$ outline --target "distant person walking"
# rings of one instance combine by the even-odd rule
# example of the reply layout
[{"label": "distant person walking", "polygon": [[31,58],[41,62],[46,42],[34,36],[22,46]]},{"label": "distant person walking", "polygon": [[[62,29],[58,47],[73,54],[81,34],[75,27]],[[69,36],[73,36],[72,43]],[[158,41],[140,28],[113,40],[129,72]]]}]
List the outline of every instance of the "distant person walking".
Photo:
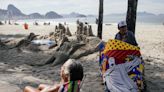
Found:
[{"label": "distant person walking", "polygon": [[116,34],[115,39],[123,41],[133,45],[138,46],[137,42],[136,41],[136,37],[135,39],[134,33],[128,30],[127,29],[127,23],[124,21],[122,21],[118,23],[118,28],[119,32]]},{"label": "distant person walking", "polygon": [[27,30],[29,29],[27,28],[29,28],[27,23],[24,24],[24,29]]}]

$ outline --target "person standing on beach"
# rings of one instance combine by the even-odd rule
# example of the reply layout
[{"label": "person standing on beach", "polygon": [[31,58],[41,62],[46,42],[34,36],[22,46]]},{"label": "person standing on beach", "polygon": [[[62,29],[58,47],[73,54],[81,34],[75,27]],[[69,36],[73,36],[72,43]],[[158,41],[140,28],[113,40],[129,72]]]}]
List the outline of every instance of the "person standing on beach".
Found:
[{"label": "person standing on beach", "polygon": [[118,23],[118,28],[119,32],[116,34],[115,39],[123,41],[133,45],[138,46],[137,42],[136,41],[136,37],[135,39],[134,33],[128,30],[127,29],[127,23],[124,21],[122,21]]}]

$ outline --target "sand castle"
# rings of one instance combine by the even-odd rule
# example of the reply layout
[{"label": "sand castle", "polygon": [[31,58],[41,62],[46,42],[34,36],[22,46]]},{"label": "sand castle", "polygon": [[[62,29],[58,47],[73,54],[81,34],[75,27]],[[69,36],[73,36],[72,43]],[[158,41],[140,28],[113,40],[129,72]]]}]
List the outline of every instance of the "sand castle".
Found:
[{"label": "sand castle", "polygon": [[92,28],[90,24],[80,22],[77,26],[77,30],[75,34],[73,36],[72,33],[70,31],[68,26],[64,26],[63,24],[59,23],[59,25],[56,25],[54,32],[50,32],[49,35],[40,36],[33,33],[31,33],[26,37],[18,42],[13,46],[8,49],[11,49],[18,48],[18,49],[23,51],[24,49],[32,51],[42,51],[44,46],[44,48],[47,47],[47,50],[52,49],[53,51],[53,52],[52,56],[47,59],[44,63],[38,64],[40,65],[51,64],[55,66],[55,65],[62,64],[68,59],[71,58],[77,59],[83,56],[85,56],[95,52],[99,50],[98,49],[97,46],[100,41],[100,39],[94,36],[92,32]]},{"label": "sand castle", "polygon": [[78,21],[77,24],[78,25],[77,28],[76,35],[78,39],[78,41],[83,41],[87,38],[85,37],[94,36],[93,34],[91,25],[90,25],[86,22],[87,23],[83,23]]},{"label": "sand castle", "polygon": [[[53,63],[53,65],[61,64],[65,63],[62,61],[65,61],[70,58],[74,58],[76,59],[81,57],[95,52],[98,51],[97,47],[96,47],[100,41],[100,39],[96,37],[94,37],[91,29],[91,26],[87,25],[83,27],[83,23],[79,23],[77,27],[77,31],[75,35],[72,35],[69,29],[69,27],[65,27],[64,25],[60,24],[59,25],[55,27],[55,33],[54,33],[56,38],[57,44],[58,42],[57,48],[55,52],[52,56],[52,57],[49,58],[46,63],[47,64]],[[90,47],[84,50],[83,48],[83,51],[79,49],[82,48],[89,46],[87,45],[91,45]],[[74,37],[72,41],[72,36]],[[75,53],[80,53],[78,54],[73,54]],[[89,30],[90,28],[90,32]]]}]

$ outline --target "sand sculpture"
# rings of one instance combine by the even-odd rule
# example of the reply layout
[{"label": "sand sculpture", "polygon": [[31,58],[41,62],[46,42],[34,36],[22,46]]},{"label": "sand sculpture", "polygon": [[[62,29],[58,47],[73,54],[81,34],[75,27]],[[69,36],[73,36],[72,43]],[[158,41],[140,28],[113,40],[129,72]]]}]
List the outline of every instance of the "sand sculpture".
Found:
[{"label": "sand sculpture", "polygon": [[85,41],[86,37],[93,36],[94,36],[92,30],[92,26],[90,25],[86,22],[85,24],[81,22],[78,21],[77,24],[77,29],[76,34],[78,41]]},{"label": "sand sculpture", "polygon": [[[45,39],[49,41],[53,41],[56,43],[54,44],[49,45],[49,49],[53,49],[54,50],[52,55],[48,58],[47,59],[44,63],[39,64],[37,65],[42,65],[51,64],[54,66],[59,64],[63,64],[64,62],[62,61],[65,61],[70,58],[78,59],[79,58],[83,56],[85,56],[93,53],[97,51],[98,51],[97,47],[96,47],[100,41],[100,39],[94,36],[92,32],[92,27],[86,23],[85,24],[81,22],[77,25],[77,31],[75,35],[72,35],[69,29],[70,28],[59,23],[60,24],[55,27],[55,31],[54,32],[50,32],[49,35],[45,36],[40,36],[36,35],[33,33],[31,33],[26,37],[18,42],[12,49],[14,48],[18,48],[22,50],[25,48],[23,47],[27,47],[31,46],[31,45],[33,41]],[[34,48],[38,45],[35,45],[30,48]],[[71,38],[74,38],[72,41]],[[38,49],[37,51],[39,51]]]}]

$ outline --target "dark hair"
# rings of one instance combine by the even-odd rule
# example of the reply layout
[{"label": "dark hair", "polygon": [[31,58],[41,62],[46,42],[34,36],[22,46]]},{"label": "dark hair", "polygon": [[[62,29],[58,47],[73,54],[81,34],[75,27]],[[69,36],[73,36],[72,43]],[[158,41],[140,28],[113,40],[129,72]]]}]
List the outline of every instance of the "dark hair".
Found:
[{"label": "dark hair", "polygon": [[82,81],[84,73],[83,75],[83,68],[81,64],[77,61],[74,63],[72,63],[69,67],[70,72],[69,70],[70,76],[70,81],[74,81],[81,80]]}]

